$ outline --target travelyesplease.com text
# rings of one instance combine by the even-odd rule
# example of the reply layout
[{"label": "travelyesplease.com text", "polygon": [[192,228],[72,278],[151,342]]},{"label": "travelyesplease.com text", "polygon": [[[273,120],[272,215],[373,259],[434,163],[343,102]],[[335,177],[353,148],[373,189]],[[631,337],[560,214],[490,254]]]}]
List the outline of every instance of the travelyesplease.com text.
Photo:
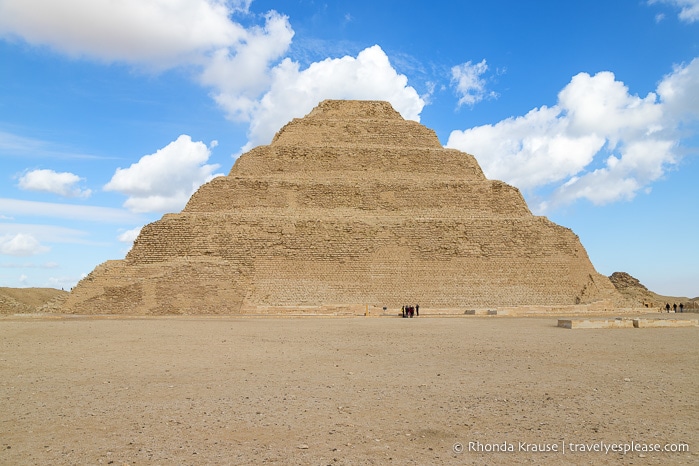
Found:
[{"label": "travelyesplease.com text", "polygon": [[466,445],[459,443],[454,444],[453,449],[455,453],[470,452],[505,452],[556,453],[567,454],[595,452],[607,454],[614,453],[624,454],[631,453],[646,453],[659,452],[676,453],[689,451],[689,445],[683,442],[675,443],[653,443],[632,441],[628,442],[569,442],[565,441],[551,442],[539,442],[533,443],[520,441],[515,443],[507,441],[491,443],[486,443],[478,441],[469,441]]}]

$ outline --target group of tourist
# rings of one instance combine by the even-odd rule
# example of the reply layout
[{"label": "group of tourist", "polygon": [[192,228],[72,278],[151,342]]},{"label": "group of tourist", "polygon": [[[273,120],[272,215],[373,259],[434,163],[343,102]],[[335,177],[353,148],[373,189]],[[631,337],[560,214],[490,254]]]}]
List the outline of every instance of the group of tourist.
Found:
[{"label": "group of tourist", "polygon": [[[672,308],[673,308],[673,312],[677,313],[677,311],[678,305],[675,303],[673,303]],[[667,313],[671,312],[670,311],[670,304],[668,303],[666,303],[665,308]],[[682,313],[683,311],[684,306],[683,303],[680,303],[679,306],[679,312]]]},{"label": "group of tourist", "polygon": [[419,304],[415,304],[417,305],[406,305],[402,306],[401,310],[401,314],[403,318],[411,318],[415,316],[419,316]]}]

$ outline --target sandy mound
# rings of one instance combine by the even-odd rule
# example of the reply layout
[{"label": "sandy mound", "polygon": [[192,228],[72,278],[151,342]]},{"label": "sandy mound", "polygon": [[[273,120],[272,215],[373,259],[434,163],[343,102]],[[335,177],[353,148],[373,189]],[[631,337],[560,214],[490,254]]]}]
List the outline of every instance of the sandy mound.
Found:
[{"label": "sandy mound", "polygon": [[56,312],[68,296],[68,292],[51,288],[14,288],[0,287],[0,314],[15,314],[45,312]]}]

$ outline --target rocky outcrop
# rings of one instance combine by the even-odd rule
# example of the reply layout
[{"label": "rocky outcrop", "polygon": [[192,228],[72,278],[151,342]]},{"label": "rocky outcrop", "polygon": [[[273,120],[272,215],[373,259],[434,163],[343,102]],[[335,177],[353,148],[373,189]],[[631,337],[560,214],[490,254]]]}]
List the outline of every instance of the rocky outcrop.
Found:
[{"label": "rocky outcrop", "polygon": [[636,278],[625,272],[615,272],[608,277],[612,283],[625,300],[628,306],[650,308],[648,309],[664,310],[666,304],[679,306],[680,302],[686,310],[696,310],[699,306],[699,300],[685,297],[668,296],[660,295],[650,290],[645,286]]},{"label": "rocky outcrop", "polygon": [[651,293],[639,280],[627,273],[623,272],[614,272],[609,278],[613,285],[620,291],[627,291],[637,293]]}]

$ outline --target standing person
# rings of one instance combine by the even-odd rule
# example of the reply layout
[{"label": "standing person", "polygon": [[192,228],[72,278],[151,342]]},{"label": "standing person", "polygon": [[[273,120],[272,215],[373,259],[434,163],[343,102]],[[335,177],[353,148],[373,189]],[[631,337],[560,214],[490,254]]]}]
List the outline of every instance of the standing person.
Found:
[{"label": "standing person", "polygon": [[677,304],[675,303],[673,303],[673,312],[676,313],[677,311]]},{"label": "standing person", "polygon": [[401,314],[404,319],[405,317],[405,308],[404,304],[401,308]]},{"label": "standing person", "polygon": [[416,316],[419,316],[419,304],[416,304],[415,308],[416,314]]},{"label": "standing person", "polygon": [[680,313],[683,313],[683,307],[684,307],[683,303],[680,303],[679,307],[680,309]]},{"label": "standing person", "polygon": [[666,307],[666,312],[669,313],[670,307],[669,303],[666,303],[665,309]]}]

